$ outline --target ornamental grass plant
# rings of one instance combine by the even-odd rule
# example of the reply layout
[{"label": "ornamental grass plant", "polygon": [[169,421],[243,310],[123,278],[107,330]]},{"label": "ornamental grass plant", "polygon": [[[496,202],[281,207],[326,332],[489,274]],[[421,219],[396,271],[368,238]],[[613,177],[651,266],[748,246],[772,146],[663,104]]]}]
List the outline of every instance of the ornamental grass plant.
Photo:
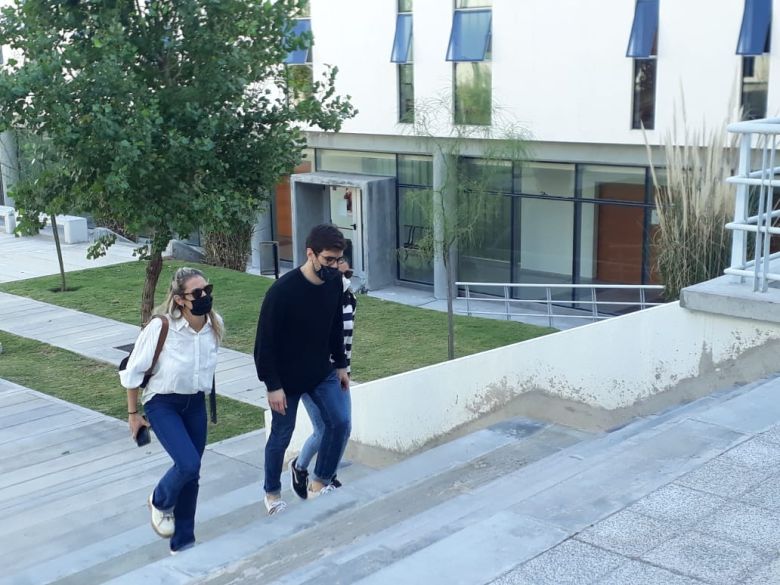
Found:
[{"label": "ornamental grass plant", "polygon": [[[657,271],[664,286],[664,296],[669,302],[678,299],[682,288],[720,276],[729,263],[731,235],[724,225],[731,219],[734,208],[734,187],[725,182],[736,167],[736,137],[728,137],[726,120],[715,128],[709,129],[704,125],[699,129],[692,129],[687,125],[684,106],[682,116],[682,140],[678,140],[678,119],[675,113],[672,128],[663,139],[664,168],[657,168],[650,157],[658,222],[657,228],[652,236]],[[648,157],[652,153],[646,138]]]}]

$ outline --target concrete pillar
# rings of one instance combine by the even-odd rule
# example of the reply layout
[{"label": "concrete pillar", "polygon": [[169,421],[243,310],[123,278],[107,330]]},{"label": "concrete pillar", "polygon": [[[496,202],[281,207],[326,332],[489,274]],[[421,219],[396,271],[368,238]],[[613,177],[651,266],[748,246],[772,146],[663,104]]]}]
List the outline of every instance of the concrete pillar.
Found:
[{"label": "concrete pillar", "polygon": [[258,213],[256,217],[256,221],[251,239],[251,268],[255,270],[271,270],[274,266],[264,266],[264,257],[266,265],[271,257],[267,250],[264,254],[261,254],[260,242],[272,240],[272,215],[270,205],[267,210]]},{"label": "concrete pillar", "polygon": [[[438,152],[433,155],[433,225],[435,245],[433,264],[434,275],[434,297],[438,299],[447,299],[447,286],[448,286],[446,270],[444,262],[443,243],[445,236],[445,216],[455,204],[456,195],[454,182],[456,157]],[[451,253],[451,262],[455,262],[456,254]]]},{"label": "concrete pillar", "polygon": [[0,178],[4,199],[0,204],[14,206],[14,200],[9,196],[9,192],[18,180],[19,170],[17,155],[17,144],[15,134],[11,131],[6,131],[0,134]]}]

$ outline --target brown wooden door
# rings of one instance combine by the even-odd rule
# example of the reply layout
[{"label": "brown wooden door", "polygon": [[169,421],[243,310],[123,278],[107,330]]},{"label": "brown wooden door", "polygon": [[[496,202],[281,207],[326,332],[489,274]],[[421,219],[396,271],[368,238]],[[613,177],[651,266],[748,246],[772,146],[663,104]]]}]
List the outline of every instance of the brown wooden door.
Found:
[{"label": "brown wooden door", "polygon": [[[619,284],[640,284],[642,276],[642,249],[644,208],[624,206],[613,204],[599,204],[597,215],[597,258],[596,281]],[[644,201],[644,185],[610,183],[600,185],[598,195],[599,199],[612,199],[624,201],[634,201],[640,203]]]}]

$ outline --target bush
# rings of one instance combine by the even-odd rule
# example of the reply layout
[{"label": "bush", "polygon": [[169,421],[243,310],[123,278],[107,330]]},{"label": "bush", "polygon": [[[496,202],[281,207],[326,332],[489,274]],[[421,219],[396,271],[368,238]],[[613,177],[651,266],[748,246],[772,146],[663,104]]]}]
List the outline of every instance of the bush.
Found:
[{"label": "bush", "polygon": [[238,223],[231,232],[208,232],[205,239],[204,250],[206,263],[243,272],[246,270],[247,262],[251,253],[251,238],[254,229],[253,225]]}]

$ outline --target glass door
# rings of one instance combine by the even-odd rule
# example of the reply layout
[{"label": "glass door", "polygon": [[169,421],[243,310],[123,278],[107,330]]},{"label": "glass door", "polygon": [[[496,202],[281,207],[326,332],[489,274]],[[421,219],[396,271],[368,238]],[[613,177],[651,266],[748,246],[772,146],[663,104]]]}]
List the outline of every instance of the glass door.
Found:
[{"label": "glass door", "polygon": [[361,205],[361,189],[352,187],[330,186],[330,212],[331,222],[341,230],[347,242],[347,247],[344,254],[357,277],[364,278],[364,273],[362,252]]}]

